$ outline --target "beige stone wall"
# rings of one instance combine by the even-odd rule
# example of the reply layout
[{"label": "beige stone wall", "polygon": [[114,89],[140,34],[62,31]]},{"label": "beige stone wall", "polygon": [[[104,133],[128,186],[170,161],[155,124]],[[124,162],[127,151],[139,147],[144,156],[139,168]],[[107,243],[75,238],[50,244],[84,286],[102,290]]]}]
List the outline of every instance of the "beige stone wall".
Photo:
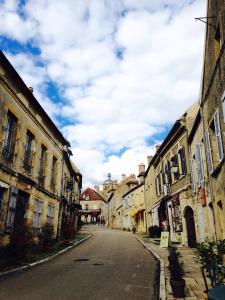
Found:
[{"label": "beige stone wall", "polygon": [[[221,134],[224,152],[225,152],[225,118],[222,106],[222,96],[225,90],[225,14],[225,9],[223,1],[209,1],[208,12],[208,16],[214,15],[216,17],[212,19],[214,27],[210,26],[207,27],[206,37],[206,41],[203,80],[202,86],[203,86],[201,102],[204,128],[209,130],[213,159],[214,171],[209,178],[211,186],[212,201],[214,209],[216,225],[216,234],[219,239],[225,238],[225,184],[224,186],[225,178],[225,160],[218,162],[218,151],[215,139],[215,135],[212,130],[211,126],[214,115],[216,111],[219,113]],[[220,46],[218,49],[218,44],[215,38],[215,29],[220,31]]]},{"label": "beige stone wall", "polygon": [[[0,181],[9,186],[4,189],[2,207],[0,215],[0,235],[1,244],[7,244],[10,235],[5,233],[5,224],[7,216],[10,190],[12,186],[28,194],[29,199],[24,217],[26,218],[28,224],[32,227],[33,221],[34,200],[39,199],[44,202],[41,217],[41,226],[46,223],[48,203],[53,206],[53,224],[55,235],[57,231],[59,207],[59,198],[61,191],[62,157],[63,142],[61,137],[56,135],[55,131],[46,120],[44,116],[37,112],[30,100],[26,99],[16,87],[16,82],[11,82],[5,70],[2,74],[7,80],[7,85],[0,76],[0,115],[1,119],[0,130]],[[9,164],[2,156],[2,149],[5,137],[5,130],[7,122],[7,114],[9,110],[18,119],[17,123],[15,139],[15,149],[12,163]],[[34,136],[31,153],[32,160],[30,172],[26,171],[23,164],[25,151],[26,139],[26,133],[28,129]],[[41,146],[42,144],[47,148],[44,177],[45,175],[43,187],[39,185],[38,180],[40,164]],[[54,178],[55,186],[51,186],[52,168],[52,160],[54,155],[57,159],[56,170]]]}]

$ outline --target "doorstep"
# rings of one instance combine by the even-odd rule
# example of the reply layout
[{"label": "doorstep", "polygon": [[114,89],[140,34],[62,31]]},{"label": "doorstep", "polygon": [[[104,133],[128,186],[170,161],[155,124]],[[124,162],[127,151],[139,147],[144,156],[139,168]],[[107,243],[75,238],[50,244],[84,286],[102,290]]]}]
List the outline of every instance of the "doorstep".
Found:
[{"label": "doorstep", "polygon": [[[184,272],[184,277],[186,285],[186,295],[185,300],[205,300],[203,292],[205,288],[204,282],[202,277],[199,263],[197,261],[197,257],[193,249],[185,247],[179,245],[177,250],[180,254],[183,262]],[[165,269],[164,267],[165,285],[165,293],[166,295],[165,299],[170,300],[177,300],[173,296],[171,288],[169,281],[170,275],[168,268],[169,263],[168,262],[168,249],[164,248],[160,248],[158,241],[158,239],[152,239],[144,237],[140,235],[136,235],[137,239],[141,241],[143,245],[153,253],[153,255],[158,256],[164,263]]]}]

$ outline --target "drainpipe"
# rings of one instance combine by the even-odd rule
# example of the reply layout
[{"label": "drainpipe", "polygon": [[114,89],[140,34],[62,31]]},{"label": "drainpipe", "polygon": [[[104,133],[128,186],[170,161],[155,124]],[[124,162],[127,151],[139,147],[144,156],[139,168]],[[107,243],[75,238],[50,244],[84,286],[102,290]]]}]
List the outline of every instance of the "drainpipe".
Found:
[{"label": "drainpipe", "polygon": [[57,239],[61,238],[60,237],[61,231],[61,226],[60,221],[62,221],[61,219],[61,215],[62,203],[61,201],[63,189],[63,184],[64,168],[64,160],[65,162],[64,155],[64,151],[63,149],[62,164],[61,180],[60,187],[60,200],[59,207],[58,220],[57,235]]},{"label": "drainpipe", "polygon": [[146,233],[148,233],[148,229],[147,218],[147,213],[146,209],[147,211],[146,200],[146,179],[145,181],[146,177],[144,177],[144,186],[143,184],[144,190],[144,198],[145,212],[144,214],[145,218],[145,228],[146,226],[145,230],[146,228]]}]

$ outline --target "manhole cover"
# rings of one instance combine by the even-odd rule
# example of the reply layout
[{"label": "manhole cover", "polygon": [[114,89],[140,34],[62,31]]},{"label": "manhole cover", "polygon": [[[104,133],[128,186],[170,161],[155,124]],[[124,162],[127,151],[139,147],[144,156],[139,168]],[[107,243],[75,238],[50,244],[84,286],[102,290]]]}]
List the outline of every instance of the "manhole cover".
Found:
[{"label": "manhole cover", "polygon": [[101,266],[105,264],[103,263],[95,263],[92,265],[97,266]]},{"label": "manhole cover", "polygon": [[75,262],[82,262],[89,261],[89,259],[87,258],[77,258],[79,259],[74,259]]}]

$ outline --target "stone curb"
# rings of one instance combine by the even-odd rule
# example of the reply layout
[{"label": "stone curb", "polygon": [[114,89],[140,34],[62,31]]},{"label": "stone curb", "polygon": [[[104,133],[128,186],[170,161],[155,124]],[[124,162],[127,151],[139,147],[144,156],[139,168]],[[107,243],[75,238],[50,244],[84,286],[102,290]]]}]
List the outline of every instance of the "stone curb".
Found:
[{"label": "stone curb", "polygon": [[160,276],[159,293],[159,300],[166,300],[166,294],[165,277],[165,267],[163,259],[154,251],[152,250],[150,246],[147,246],[136,234],[136,239],[149,251],[160,263]]},{"label": "stone curb", "polygon": [[17,273],[31,268],[36,266],[40,264],[42,264],[53,259],[57,257],[78,245],[82,243],[88,239],[93,235],[89,233],[90,234],[86,237],[77,242],[70,246],[62,250],[57,253],[43,259],[26,265],[8,271],[2,272],[0,272],[0,278],[4,277],[5,276]]}]

